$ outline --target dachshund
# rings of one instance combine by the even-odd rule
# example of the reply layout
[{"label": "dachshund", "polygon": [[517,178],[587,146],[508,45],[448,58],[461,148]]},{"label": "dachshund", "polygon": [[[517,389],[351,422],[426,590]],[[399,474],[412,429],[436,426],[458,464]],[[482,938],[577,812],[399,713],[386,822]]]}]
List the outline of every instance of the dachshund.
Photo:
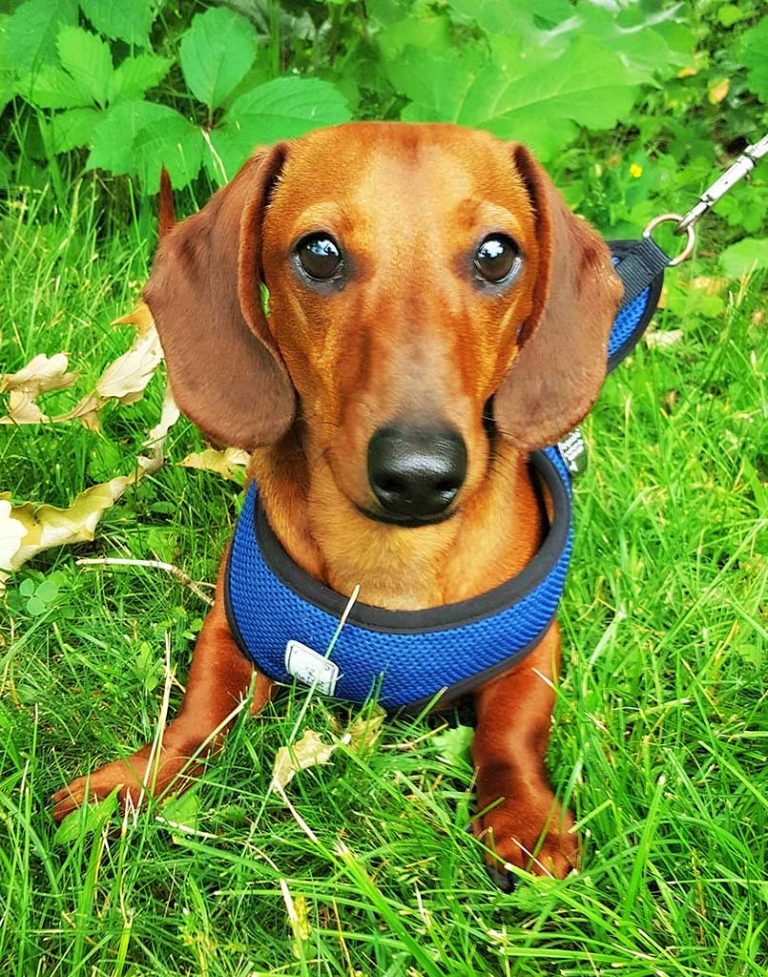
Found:
[{"label": "dachshund", "polygon": [[[211,440],[251,451],[249,478],[255,481],[271,530],[293,562],[318,582],[346,596],[359,584],[361,600],[379,608],[411,612],[469,600],[503,584],[525,567],[541,543],[547,517],[527,462],[529,451],[554,443],[582,419],[596,398],[605,374],[607,341],[622,292],[607,246],[589,224],[573,214],[527,147],[454,125],[363,122],[340,125],[255,151],[239,172],[203,209],[163,234],[144,296],[158,327],[175,401]],[[526,658],[472,691],[476,720],[472,751],[477,781],[477,830],[504,863],[563,878],[578,862],[578,840],[572,815],[557,804],[544,765],[561,654],[556,621]],[[252,715],[270,699],[275,683],[243,654],[227,620],[222,563],[214,604],[197,642],[182,705],[153,757],[149,746],[76,780],[53,796],[57,820],[90,798],[103,798],[117,788],[121,803],[138,802],[141,793],[184,789],[205,756],[220,747],[238,705],[249,694]]]}]

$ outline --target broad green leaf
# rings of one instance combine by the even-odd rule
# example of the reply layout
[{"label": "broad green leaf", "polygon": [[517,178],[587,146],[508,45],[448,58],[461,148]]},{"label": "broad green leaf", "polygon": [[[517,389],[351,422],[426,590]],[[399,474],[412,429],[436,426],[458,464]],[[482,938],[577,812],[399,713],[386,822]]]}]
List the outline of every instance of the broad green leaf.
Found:
[{"label": "broad green leaf", "polygon": [[[580,35],[573,39],[560,35],[544,46],[525,49],[518,38],[496,36],[491,39],[491,54],[486,58],[476,47],[469,58],[466,53],[449,52],[438,62],[425,63],[423,52],[406,51],[394,73],[394,79],[403,93],[417,99],[402,112],[407,121],[450,121],[487,130],[501,138],[526,141],[545,159],[549,159],[575,135],[578,124],[594,129],[609,128],[626,117],[637,93],[637,86],[630,81],[630,70],[620,59],[586,36]],[[602,64],[599,73],[593,69],[596,63]]]},{"label": "broad green leaf", "polygon": [[634,4],[617,15],[614,11],[591,4],[581,4],[578,8],[578,17],[574,24],[574,36],[583,35],[605,52],[601,60],[594,63],[593,70],[601,71],[604,62],[620,58],[629,70],[628,80],[635,84],[652,83],[656,74],[669,74],[672,69],[691,64],[696,39],[690,29],[676,22],[681,4],[669,4],[649,14],[641,4]]},{"label": "broad green leaf", "polygon": [[398,20],[379,34],[378,43],[386,61],[391,61],[399,56],[405,48],[410,46],[435,52],[441,49],[449,49],[453,44],[451,25],[444,16],[429,13],[428,15]]},{"label": "broad green leaf", "polygon": [[204,147],[204,140],[201,130],[174,110],[163,106],[166,111],[160,123],[144,127],[139,132],[133,144],[132,155],[133,169],[138,175],[145,192],[154,193],[159,189],[160,172],[163,166],[168,170],[173,188],[179,190],[188,185],[197,175],[200,169]]},{"label": "broad green leaf", "polygon": [[446,49],[432,56],[428,53],[412,47],[407,48],[398,59],[388,66],[389,77],[396,88],[413,102],[402,112],[402,118],[407,121],[457,122],[461,111],[461,107],[478,76],[487,63],[488,57],[485,45],[479,43],[467,44],[459,54],[455,49]]},{"label": "broad green leaf", "polygon": [[16,9],[7,21],[0,56],[0,64],[13,68],[20,74],[27,74],[40,68],[42,64],[56,61],[56,42],[61,26],[77,24],[78,15],[78,0],[28,0]]},{"label": "broad green leaf", "polygon": [[565,0],[536,0],[526,3],[519,0],[448,0],[448,5],[453,13],[463,20],[473,22],[487,34],[508,34],[521,31],[528,35],[537,28],[534,20],[547,25],[554,25],[565,21],[575,13],[574,8]]},{"label": "broad green leaf", "polygon": [[102,116],[100,111],[91,107],[74,108],[54,115],[50,121],[54,151],[58,153],[67,152],[73,149],[88,146],[96,126]]},{"label": "broad green leaf", "polygon": [[231,178],[257,144],[272,143],[281,139],[297,137],[319,127],[341,123],[349,120],[350,116],[346,102],[340,92],[330,82],[294,77],[282,77],[258,86],[238,98],[232,105],[224,119],[222,126],[211,133],[211,142],[224,167],[227,180]]},{"label": "broad green leaf", "polygon": [[742,56],[744,65],[747,69],[747,78],[750,89],[756,94],[761,101],[768,102],[768,16],[764,16],[760,23],[744,33],[742,41]]},{"label": "broad green leaf", "polygon": [[241,16],[223,7],[215,7],[195,16],[180,43],[180,62],[186,83],[196,98],[211,109],[219,108],[228,96],[242,80],[253,65],[257,52],[256,32],[251,23]]},{"label": "broad green leaf", "polygon": [[768,238],[759,239],[755,238],[746,238],[725,249],[720,256],[720,263],[727,275],[733,278],[738,278],[755,270],[768,268]]},{"label": "broad green leaf", "polygon": [[18,93],[36,107],[45,109],[78,108],[92,105],[92,98],[88,89],[64,70],[54,65],[44,65],[38,70],[20,77],[15,86]]},{"label": "broad green leaf", "polygon": [[78,27],[63,27],[58,36],[58,48],[61,65],[72,77],[80,87],[89,92],[92,101],[104,107],[108,100],[111,82],[114,71],[110,49],[107,43],[95,35]]},{"label": "broad green leaf", "polygon": [[11,18],[6,14],[0,14],[0,114],[14,95],[14,78],[13,61],[6,47],[7,33]]},{"label": "broad green leaf", "polygon": [[149,32],[160,5],[150,0],[93,0],[80,0],[80,8],[96,30],[110,38],[124,41],[128,44],[144,48],[149,47]]},{"label": "broad green leaf", "polygon": [[147,90],[158,85],[165,76],[173,63],[170,59],[147,53],[143,53],[133,57],[126,58],[114,71],[109,88],[109,99],[110,103],[120,99],[124,100],[141,98]]},{"label": "broad green leaf", "polygon": [[140,130],[148,126],[162,124],[173,110],[159,104],[137,100],[116,103],[104,112],[100,121],[94,130],[91,145],[91,151],[86,164],[87,169],[100,168],[116,174],[126,174],[132,171],[131,153],[134,142]]}]

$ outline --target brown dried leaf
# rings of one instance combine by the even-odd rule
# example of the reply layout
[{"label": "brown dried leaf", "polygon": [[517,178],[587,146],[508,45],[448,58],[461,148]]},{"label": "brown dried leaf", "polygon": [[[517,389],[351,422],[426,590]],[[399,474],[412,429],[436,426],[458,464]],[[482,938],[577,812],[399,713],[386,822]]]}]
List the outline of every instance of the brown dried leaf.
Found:
[{"label": "brown dried leaf", "polygon": [[727,95],[730,87],[730,81],[727,77],[710,85],[708,89],[708,99],[711,104],[716,105],[723,101]]},{"label": "brown dried leaf", "polygon": [[12,505],[7,494],[0,496],[0,589],[9,572],[17,569],[28,560],[47,548],[92,540],[98,523],[104,512],[118,500],[130,486],[137,484],[145,474],[152,473],[159,465],[155,460],[139,456],[137,470],[129,476],[119,476],[107,482],[93,486],[78,494],[70,506],[62,508],[45,503],[26,503]]},{"label": "brown dried leaf", "polygon": [[350,749],[355,752],[371,748],[380,734],[383,723],[386,717],[386,711],[377,705],[372,715],[356,717],[346,730],[343,741],[348,744]]},{"label": "brown dried leaf", "polygon": [[110,364],[105,370],[97,382],[96,391],[103,399],[116,399],[126,404],[132,404],[140,399],[156,368],[162,359],[162,351],[157,333],[153,332],[138,336],[129,350]]},{"label": "brown dried leaf", "polygon": [[8,399],[8,414],[0,418],[0,425],[17,425],[22,424],[45,423],[51,420],[40,409],[33,395],[25,390],[12,390]]},{"label": "brown dried leaf", "polygon": [[230,448],[220,451],[212,448],[208,448],[201,452],[194,452],[186,456],[180,463],[183,467],[198,469],[216,473],[226,479],[239,482],[243,481],[244,474],[242,468],[248,464],[249,456],[247,452],[241,449]]},{"label": "brown dried leaf", "polygon": [[66,372],[68,364],[68,356],[63,353],[57,353],[50,357],[44,354],[38,354],[22,369],[13,374],[0,375],[0,391],[25,391],[33,400],[44,392],[65,388],[72,385],[79,375],[75,372]]},{"label": "brown dried leaf", "polygon": [[650,348],[663,348],[671,346],[681,341],[684,335],[683,330],[677,329],[665,331],[655,330],[646,333],[644,337],[645,344]]},{"label": "brown dried leaf", "polygon": [[328,763],[338,744],[325,744],[319,735],[311,730],[306,730],[302,737],[294,745],[280,747],[276,753],[270,790],[281,793],[298,771],[322,764]]}]

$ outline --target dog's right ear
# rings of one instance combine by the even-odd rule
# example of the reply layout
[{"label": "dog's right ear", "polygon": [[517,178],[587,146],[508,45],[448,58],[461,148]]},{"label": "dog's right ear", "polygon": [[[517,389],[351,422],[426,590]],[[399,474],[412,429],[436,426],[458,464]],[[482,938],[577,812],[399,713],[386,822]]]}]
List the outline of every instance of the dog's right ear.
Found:
[{"label": "dog's right ear", "polygon": [[256,151],[229,185],[218,191],[200,212],[173,227],[161,241],[143,296],[153,314],[165,355],[172,392],[180,408],[216,443],[248,449],[277,441],[290,426],[296,406],[293,388],[268,328],[259,295],[261,272],[261,230],[269,195],[285,159],[286,147],[279,144],[271,149]]}]

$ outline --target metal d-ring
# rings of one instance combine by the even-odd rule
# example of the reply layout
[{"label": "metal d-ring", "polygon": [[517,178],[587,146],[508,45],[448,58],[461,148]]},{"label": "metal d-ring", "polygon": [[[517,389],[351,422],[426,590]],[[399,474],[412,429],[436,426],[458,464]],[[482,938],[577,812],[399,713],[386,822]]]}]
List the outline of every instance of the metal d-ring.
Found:
[{"label": "metal d-ring", "polygon": [[[669,267],[677,266],[687,259],[692,253],[696,238],[694,227],[691,224],[684,228],[680,228],[679,232],[685,231],[687,238],[685,246],[681,253],[669,262]],[[664,222],[673,221],[679,226],[684,219],[681,215],[672,213],[666,213],[658,216],[650,221],[642,233],[643,238],[649,238],[657,226]]]}]

